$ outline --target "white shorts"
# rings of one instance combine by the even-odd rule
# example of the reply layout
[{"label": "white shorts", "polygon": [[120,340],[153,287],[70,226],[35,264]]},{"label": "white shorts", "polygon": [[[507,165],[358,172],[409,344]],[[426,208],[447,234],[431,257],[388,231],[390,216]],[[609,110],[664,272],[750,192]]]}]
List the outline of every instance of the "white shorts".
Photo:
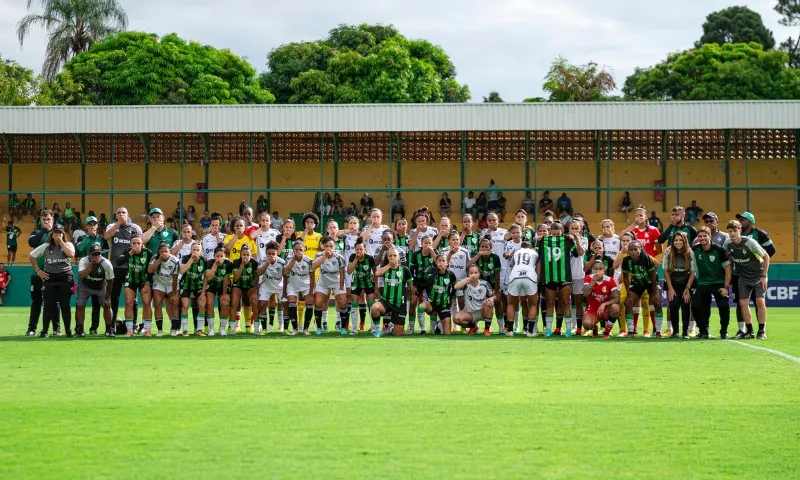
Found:
[{"label": "white shorts", "polygon": [[316,284],[314,292],[324,294],[322,295],[327,295],[331,294],[336,295],[344,294],[347,292],[344,290],[340,290],[338,285],[333,288],[326,288],[319,284]]},{"label": "white shorts", "polygon": [[290,285],[287,289],[286,294],[287,298],[293,296],[297,297],[299,300],[303,300],[308,295],[309,291],[309,287],[305,287],[301,290],[296,290],[292,287]]},{"label": "white shorts", "polygon": [[584,280],[582,279],[573,279],[572,282],[572,295],[582,294],[584,284]]},{"label": "white shorts", "polygon": [[353,274],[349,273],[345,273],[345,282],[344,284],[346,289],[348,289],[352,287],[353,278]]},{"label": "white shorts", "polygon": [[487,320],[485,319],[484,319],[480,311],[474,312],[464,310],[468,313],[472,315],[472,319],[473,323],[478,323],[476,322]]},{"label": "white shorts", "polygon": [[282,285],[279,285],[278,290],[271,291],[266,283],[261,283],[259,287],[259,301],[266,301],[271,299],[273,295],[279,295],[282,293],[283,287]]},{"label": "white shorts", "polygon": [[514,279],[507,285],[506,292],[507,295],[517,297],[523,297],[535,295],[538,291],[536,282],[529,278],[522,277]]},{"label": "white shorts", "polygon": [[160,291],[168,295],[173,292],[172,286],[171,284],[167,286],[162,285],[157,283],[154,283],[153,288],[153,290],[158,291]]}]

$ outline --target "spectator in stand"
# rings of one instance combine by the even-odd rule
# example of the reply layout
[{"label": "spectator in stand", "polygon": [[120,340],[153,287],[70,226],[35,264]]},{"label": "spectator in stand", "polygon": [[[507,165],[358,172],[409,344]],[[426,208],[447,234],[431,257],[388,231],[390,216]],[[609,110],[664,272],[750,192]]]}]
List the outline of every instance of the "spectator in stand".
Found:
[{"label": "spectator in stand", "polygon": [[7,226],[3,227],[6,233],[7,245],[7,262],[13,263],[16,259],[16,254],[18,246],[18,238],[22,232],[20,228],[15,225],[14,224],[13,216],[8,222]]},{"label": "spectator in stand", "polygon": [[476,204],[476,200],[474,197],[474,191],[469,191],[467,195],[463,200],[463,214],[470,214],[474,217],[476,214],[475,208]]},{"label": "spectator in stand", "polygon": [[499,196],[499,190],[496,184],[492,178],[490,181],[490,185],[488,189],[488,210],[498,211],[497,201]]},{"label": "spectator in stand", "polygon": [[659,229],[659,231],[663,231],[663,223],[661,219],[657,216],[655,211],[651,211],[651,216],[648,218],[648,222],[650,226],[654,227]]},{"label": "spectator in stand", "polygon": [[329,193],[325,192],[320,201],[318,212],[321,216],[330,216],[332,211],[332,201]]},{"label": "spectator in stand", "polygon": [[451,206],[452,202],[447,193],[448,192],[443,192],[442,196],[439,203],[440,215],[442,217],[449,217],[451,214]]},{"label": "spectator in stand", "polygon": [[523,199],[521,203],[521,207],[525,212],[535,218],[535,214],[536,202],[532,196],[532,192],[528,191]]},{"label": "spectator in stand", "polygon": [[348,218],[352,216],[356,216],[358,215],[358,211],[355,203],[351,202],[346,210],[344,214],[346,218]]},{"label": "spectator in stand", "polygon": [[74,214],[71,219],[69,223],[71,232],[75,232],[77,230],[82,230],[83,228],[83,223],[80,214],[80,212],[74,212]]},{"label": "spectator in stand", "polygon": [[[72,238],[73,242],[75,245],[79,244],[81,239],[87,234],[83,229],[79,221],[78,224],[73,223]],[[88,218],[93,218],[92,216]]]},{"label": "spectator in stand", "polygon": [[692,200],[690,207],[686,208],[686,222],[693,226],[696,224],[697,220],[702,214],[704,210],[698,206],[696,201]]},{"label": "spectator in stand", "polygon": [[391,220],[394,221],[395,214],[401,217],[405,217],[405,202],[401,197],[401,193],[398,192],[394,198],[391,203]]},{"label": "spectator in stand", "polygon": [[52,214],[54,221],[54,223],[58,223],[61,220],[63,213],[60,208],[60,206],[58,202],[54,202],[52,210]]},{"label": "spectator in stand", "polygon": [[9,200],[9,213],[12,219],[16,216],[18,221],[22,221],[22,208],[21,203],[16,194],[17,193],[12,193]]},{"label": "spectator in stand", "polygon": [[22,202],[22,213],[25,215],[34,215],[36,212],[36,202],[33,198],[31,193],[28,193],[26,197]]},{"label": "spectator in stand", "polygon": [[182,207],[180,200],[177,204],[175,209],[172,215],[172,217],[175,222],[179,222],[181,219],[185,219],[186,217],[186,212]]},{"label": "spectator in stand", "polygon": [[0,262],[0,306],[4,305],[3,304],[3,297],[5,296],[7,288],[9,285],[12,278],[9,272],[5,268],[4,264]]},{"label": "spectator in stand", "polygon": [[504,218],[507,210],[506,208],[507,200],[502,191],[498,193],[498,197],[496,203],[497,206],[495,211],[499,217],[499,222],[504,222]]},{"label": "spectator in stand", "polygon": [[277,230],[281,230],[281,228],[284,223],[284,219],[281,218],[278,211],[277,210],[272,212],[271,219],[271,226]]},{"label": "spectator in stand", "polygon": [[74,216],[75,212],[73,208],[72,207],[70,202],[66,202],[65,207],[63,214],[64,223],[69,227],[71,227],[72,220]]},{"label": "spectator in stand", "polygon": [[620,210],[625,213],[626,219],[626,223],[631,224],[630,216],[630,212],[633,211],[632,200],[628,191],[625,191],[623,197],[620,202]]},{"label": "spectator in stand", "polygon": [[248,207],[248,205],[246,201],[245,200],[241,200],[241,201],[238,208],[239,214],[239,216],[243,216],[244,212],[244,209]]},{"label": "spectator in stand", "polygon": [[567,192],[563,192],[556,202],[556,212],[559,217],[563,217],[565,213],[571,217],[572,217],[572,200],[567,196]]},{"label": "spectator in stand", "polygon": [[475,204],[475,210],[476,216],[480,219],[484,219],[488,213],[488,201],[484,192],[481,192],[478,197]]},{"label": "spectator in stand", "polygon": [[189,224],[194,230],[194,224],[196,216],[196,211],[195,206],[191,205],[187,208],[186,215],[184,218],[185,219],[185,223]]},{"label": "spectator in stand", "polygon": [[340,193],[335,193],[332,202],[333,211],[331,212],[335,215],[342,215],[344,209],[343,205],[343,201],[339,194]]},{"label": "spectator in stand", "polygon": [[544,191],[542,199],[539,202],[539,211],[544,215],[544,211],[550,211],[554,208],[554,203],[550,196],[550,191]]},{"label": "spectator in stand", "polygon": [[[104,234],[109,224],[109,222],[105,213],[101,213],[100,216],[98,225],[98,229],[99,233]],[[90,214],[91,216],[91,211]]]},{"label": "spectator in stand", "polygon": [[221,227],[224,231],[228,231],[228,228],[230,228],[234,217],[232,213],[233,212],[229,212],[225,220],[221,222]]},{"label": "spectator in stand", "polygon": [[208,233],[211,223],[211,218],[208,210],[205,210],[203,216],[200,220],[200,225],[201,229],[204,234]]},{"label": "spectator in stand", "polygon": [[374,200],[370,197],[368,192],[366,192],[360,201],[361,216],[362,216],[364,221],[367,221],[370,215],[371,211],[374,207]]},{"label": "spectator in stand", "polygon": [[256,202],[256,206],[257,214],[260,216],[261,213],[265,212],[269,212],[269,208],[270,206],[268,201],[262,193],[258,198]]}]

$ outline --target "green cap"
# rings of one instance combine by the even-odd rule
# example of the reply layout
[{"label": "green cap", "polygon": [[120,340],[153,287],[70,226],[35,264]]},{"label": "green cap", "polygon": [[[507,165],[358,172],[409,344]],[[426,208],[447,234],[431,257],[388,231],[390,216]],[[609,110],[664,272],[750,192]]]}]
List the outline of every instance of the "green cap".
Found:
[{"label": "green cap", "polygon": [[98,221],[96,217],[94,216],[90,216],[86,218],[85,223],[85,224],[89,224],[93,222],[96,223],[98,223]]},{"label": "green cap", "polygon": [[163,211],[159,208],[153,208],[149,211],[149,215],[158,214],[162,214],[163,216]]},{"label": "green cap", "polygon": [[740,214],[737,214],[736,217],[738,220],[747,219],[753,226],[756,223],[754,215],[751,213],[747,211]]}]

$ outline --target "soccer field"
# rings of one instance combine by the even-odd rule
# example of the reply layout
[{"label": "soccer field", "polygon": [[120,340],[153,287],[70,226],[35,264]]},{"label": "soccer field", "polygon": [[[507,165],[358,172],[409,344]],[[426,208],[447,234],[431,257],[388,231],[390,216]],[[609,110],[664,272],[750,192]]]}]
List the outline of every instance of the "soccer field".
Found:
[{"label": "soccer field", "polygon": [[799,309],[771,309],[766,341],[721,341],[717,340],[487,337],[462,335],[391,338],[345,337],[332,333],[321,337],[251,336],[200,338],[23,338],[27,317],[26,308],[1,308],[0,313],[0,365],[3,377],[0,399],[0,478],[340,478],[350,480],[357,478],[798,478],[800,443],[800,362],[742,345],[756,345],[800,358]]}]

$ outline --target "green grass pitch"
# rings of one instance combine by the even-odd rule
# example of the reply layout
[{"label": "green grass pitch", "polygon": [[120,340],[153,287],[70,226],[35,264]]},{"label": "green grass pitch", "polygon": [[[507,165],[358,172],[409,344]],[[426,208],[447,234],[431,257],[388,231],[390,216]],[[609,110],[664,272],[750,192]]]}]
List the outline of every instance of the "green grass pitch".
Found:
[{"label": "green grass pitch", "polygon": [[[467,337],[463,335],[394,338],[344,337],[332,333],[321,337],[249,336],[202,338],[104,339],[24,338],[27,308],[0,308],[0,478],[342,478],[542,478],[609,479],[671,478],[796,479],[800,470],[800,364],[778,355],[716,340]],[[766,341],[748,343],[800,357],[799,309],[771,309]]]}]

